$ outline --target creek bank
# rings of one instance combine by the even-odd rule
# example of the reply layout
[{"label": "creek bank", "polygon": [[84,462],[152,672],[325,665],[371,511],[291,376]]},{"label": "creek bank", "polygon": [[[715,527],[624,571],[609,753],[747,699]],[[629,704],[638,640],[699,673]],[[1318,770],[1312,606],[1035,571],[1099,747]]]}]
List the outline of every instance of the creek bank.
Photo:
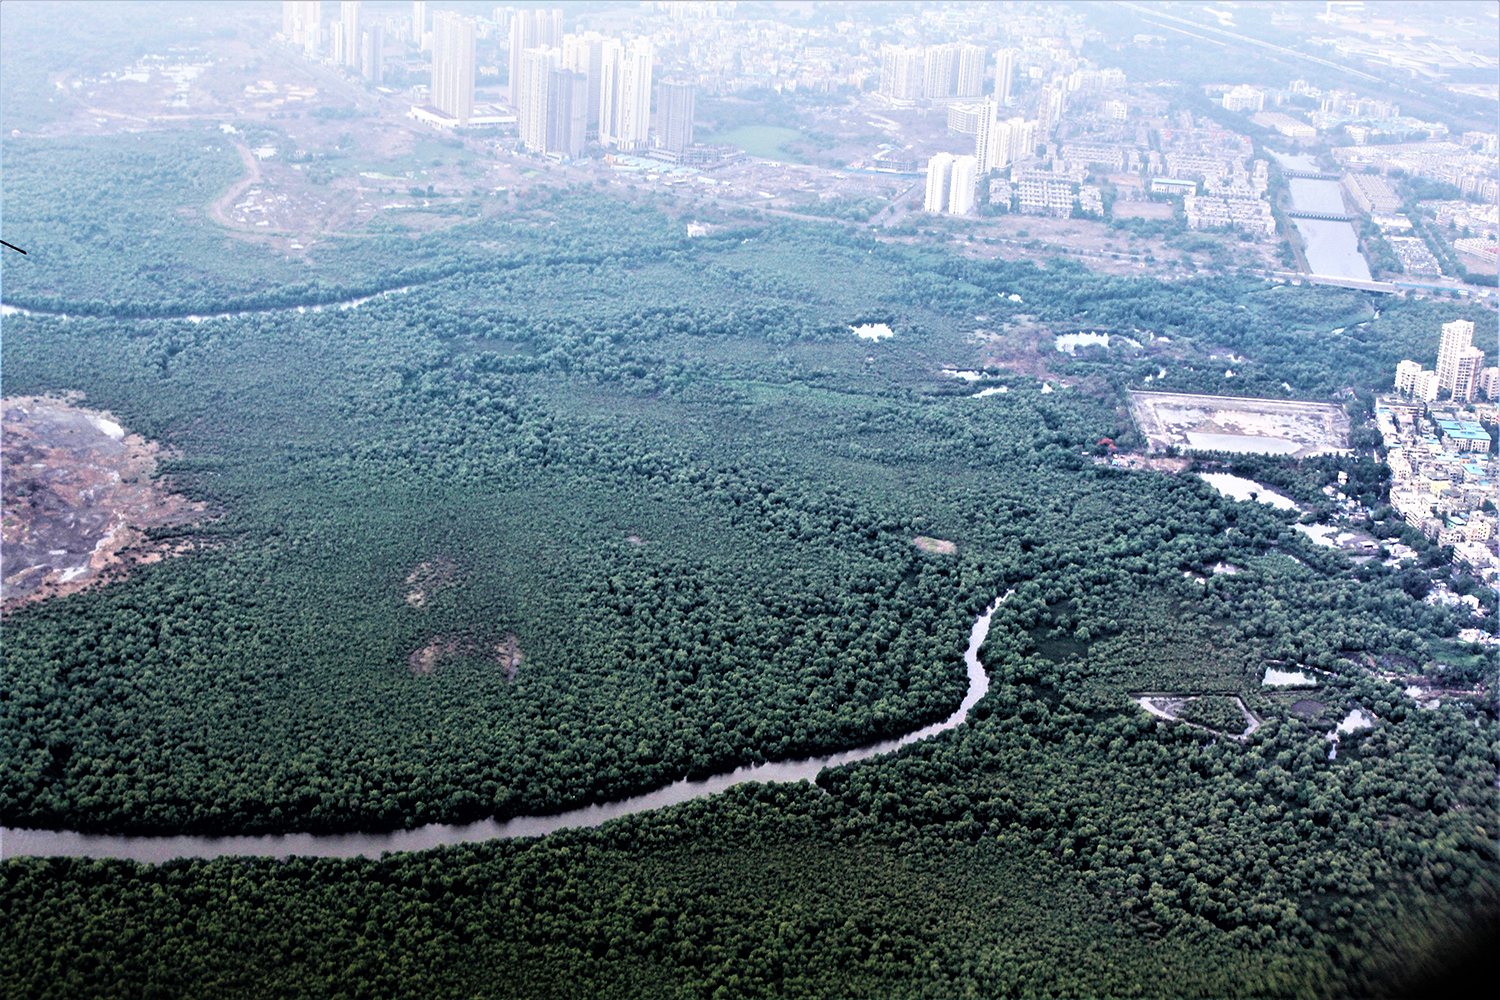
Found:
[{"label": "creek bank", "polygon": [[682,779],[647,793],[612,802],[590,805],[551,815],[515,817],[507,820],[488,819],[461,825],[431,824],[413,829],[378,833],[315,834],[305,833],[240,836],[129,836],[0,827],[0,858],[28,856],[75,856],[124,859],[157,865],[181,858],[210,859],[223,856],[377,858],[386,852],[417,851],[449,845],[519,837],[542,836],[562,829],[595,827],[610,820],[716,794],[743,782],[814,782],[821,771],[882,755],[957,727],[989,690],[989,679],[977,656],[996,610],[1014,591],[1007,591],[974,620],[964,656],[969,686],[959,707],[945,719],[902,736],[830,755],[749,765],[701,779]]}]

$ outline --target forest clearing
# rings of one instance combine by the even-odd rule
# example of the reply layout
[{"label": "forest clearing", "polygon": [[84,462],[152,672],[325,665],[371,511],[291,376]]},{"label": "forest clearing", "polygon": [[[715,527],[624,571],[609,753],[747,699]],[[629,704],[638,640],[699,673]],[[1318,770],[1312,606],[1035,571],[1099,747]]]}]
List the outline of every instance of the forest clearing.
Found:
[{"label": "forest clearing", "polygon": [[206,505],[168,492],[164,484],[154,478],[160,446],[122,428],[109,413],[78,407],[76,397],[14,397],[3,400],[4,470],[3,504],[4,602],[7,612],[26,600],[61,596],[98,583],[113,569],[155,561],[176,550],[170,543],[146,541],[145,529],[188,523],[202,516]]}]

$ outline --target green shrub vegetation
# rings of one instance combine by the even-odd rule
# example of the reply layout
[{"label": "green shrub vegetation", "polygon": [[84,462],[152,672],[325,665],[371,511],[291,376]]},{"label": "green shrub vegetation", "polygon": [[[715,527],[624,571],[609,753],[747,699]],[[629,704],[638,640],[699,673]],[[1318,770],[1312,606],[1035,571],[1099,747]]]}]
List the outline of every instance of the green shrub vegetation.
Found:
[{"label": "green shrub vegetation", "polygon": [[1236,735],[1242,733],[1248,725],[1236,699],[1223,696],[1205,696],[1192,699],[1179,714],[1179,718],[1230,735]]},{"label": "green shrub vegetation", "polygon": [[[6,301],[70,314],[7,317],[2,357],[8,394],[74,391],[172,450],[164,481],[210,506],[212,517],[169,534],[188,549],[116,583],[14,611],[5,622],[6,695],[0,708],[0,811],[9,825],[143,833],[381,830],[559,810],[757,761],[856,746],[948,715],[966,690],[962,654],[974,616],[1007,590],[981,654],[993,685],[963,726],[888,756],[823,772],[817,785],[751,786],[590,830],[370,860],[227,859],[162,865],[20,858],[5,862],[0,989],[15,996],[780,995],[1275,995],[1367,992],[1475,912],[1496,907],[1495,719],[1472,705],[1421,711],[1369,667],[1385,656],[1462,671],[1494,696],[1494,659],[1455,645],[1457,611],[1420,600],[1430,580],[1411,567],[1357,566],[1292,529],[1293,515],[1223,497],[1199,479],[1093,465],[1099,440],[1133,438],[1121,393],[1163,363],[1106,352],[1068,363],[1087,386],[1044,393],[1034,378],[997,374],[1009,392],[978,398],[939,368],[971,356],[971,330],[1012,320],[1156,333],[1194,358],[1225,347],[1247,355],[1245,386],[1315,398],[1385,382],[1388,353],[1429,348],[1460,305],[1398,304],[1332,288],[1273,288],[1241,278],[1169,284],[1101,277],[1064,262],[978,262],[820,226],[756,225],[690,240],[652,206],[564,194],[435,236],[329,240],[314,285],[284,263],[238,264],[244,252],[206,228],[175,236],[160,253],[194,256],[199,276],[158,282],[106,262],[104,244],[79,244],[79,267],[101,257],[89,287],[49,265],[28,276],[6,259]],[[1360,705],[1379,719],[1329,753],[1324,734],[1260,693],[1267,659],[1326,669],[1329,703]],[[1236,695],[1268,721],[1242,743],[1148,717],[1127,696],[1142,689],[1192,692],[1204,726]],[[1337,470],[1378,501],[1385,470],[1368,455],[1336,460],[1257,459],[1253,470],[1312,498]],[[85,145],[49,178],[23,147],[7,163],[8,211],[41,219],[40,199],[89,180]],[[139,199],[157,217],[210,197],[233,171],[210,149]],[[352,309],[282,309],[400,287]],[[854,322],[889,322],[896,337],[868,344],[847,331]],[[525,657],[512,679],[495,649],[513,635]],[[163,316],[254,307],[265,311],[195,322]],[[1212,379],[1181,364],[1167,384],[1208,387]],[[952,555],[917,550],[918,534],[956,542]],[[101,155],[137,157],[126,140],[104,140]]]}]

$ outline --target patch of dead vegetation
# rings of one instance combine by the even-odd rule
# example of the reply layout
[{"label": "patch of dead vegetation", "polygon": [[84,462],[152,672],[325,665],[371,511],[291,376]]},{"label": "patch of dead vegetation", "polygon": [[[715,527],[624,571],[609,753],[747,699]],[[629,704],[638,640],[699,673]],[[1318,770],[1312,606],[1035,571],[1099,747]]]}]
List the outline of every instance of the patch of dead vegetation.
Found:
[{"label": "patch of dead vegetation", "polygon": [[[413,674],[426,676],[438,673],[447,662],[464,657],[477,658],[481,655],[479,644],[467,637],[456,635],[435,635],[427,643],[407,656],[407,666]],[[507,633],[502,641],[494,646],[490,661],[505,671],[507,681],[513,681],[525,659],[517,636],[513,633]]]},{"label": "patch of dead vegetation", "polygon": [[518,637],[513,633],[507,633],[504,639],[495,649],[495,662],[505,670],[508,681],[514,681],[520,667],[524,661],[524,655],[519,645]]},{"label": "patch of dead vegetation", "polygon": [[951,555],[957,553],[957,544],[951,541],[922,536],[916,536],[912,541],[915,547],[922,551],[935,554]]},{"label": "patch of dead vegetation", "polygon": [[451,636],[435,636],[422,648],[411,653],[406,661],[413,674],[432,675],[440,670],[445,661],[457,658],[472,651],[472,644],[462,638]]},{"label": "patch of dead vegetation", "polygon": [[0,597],[6,612],[21,604],[77,591],[123,575],[130,566],[152,563],[192,548],[191,543],[147,540],[145,529],[200,520],[207,506],[170,493],[153,477],[160,446],[124,429],[109,413],[78,407],[79,396],[63,398],[19,397],[0,400],[0,462],[4,462],[0,496],[4,517],[0,527]]},{"label": "patch of dead vegetation", "polygon": [[404,601],[410,606],[419,608],[424,606],[429,598],[445,585],[451,582],[457,568],[453,562],[445,558],[439,558],[418,564],[406,577],[405,584],[409,588]]}]

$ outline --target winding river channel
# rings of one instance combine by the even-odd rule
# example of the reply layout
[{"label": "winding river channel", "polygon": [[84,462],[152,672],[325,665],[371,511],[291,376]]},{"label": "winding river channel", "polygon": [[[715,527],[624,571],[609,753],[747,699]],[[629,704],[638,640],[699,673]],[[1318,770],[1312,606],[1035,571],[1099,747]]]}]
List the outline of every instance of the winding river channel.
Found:
[{"label": "winding river channel", "polygon": [[20,315],[59,318],[65,320],[73,317],[124,320],[152,321],[177,320],[200,323],[206,320],[234,318],[275,313],[315,313],[327,310],[344,310],[354,308],[375,299],[407,293],[414,286],[403,286],[354,298],[310,305],[275,306],[209,314],[178,314],[162,316],[118,316],[110,314],[100,315],[33,309],[0,303],[0,316]]},{"label": "winding river channel", "polygon": [[0,827],[0,857],[39,856],[78,856],[127,859],[147,863],[161,863],[180,858],[213,858],[223,856],[379,857],[383,852],[418,851],[446,845],[549,834],[562,829],[592,827],[614,819],[716,794],[742,782],[780,782],[813,781],[822,770],[886,754],[961,725],[974,705],[989,691],[989,681],[977,654],[987,635],[993,614],[1012,591],[995,600],[973,623],[964,657],[969,687],[959,707],[947,718],[900,737],[825,756],[749,765],[697,780],[683,779],[644,794],[612,802],[586,806],[551,815],[516,817],[502,821],[493,818],[463,825],[432,824],[413,829],[378,833],[311,834],[301,833],[248,836],[128,836]]}]

